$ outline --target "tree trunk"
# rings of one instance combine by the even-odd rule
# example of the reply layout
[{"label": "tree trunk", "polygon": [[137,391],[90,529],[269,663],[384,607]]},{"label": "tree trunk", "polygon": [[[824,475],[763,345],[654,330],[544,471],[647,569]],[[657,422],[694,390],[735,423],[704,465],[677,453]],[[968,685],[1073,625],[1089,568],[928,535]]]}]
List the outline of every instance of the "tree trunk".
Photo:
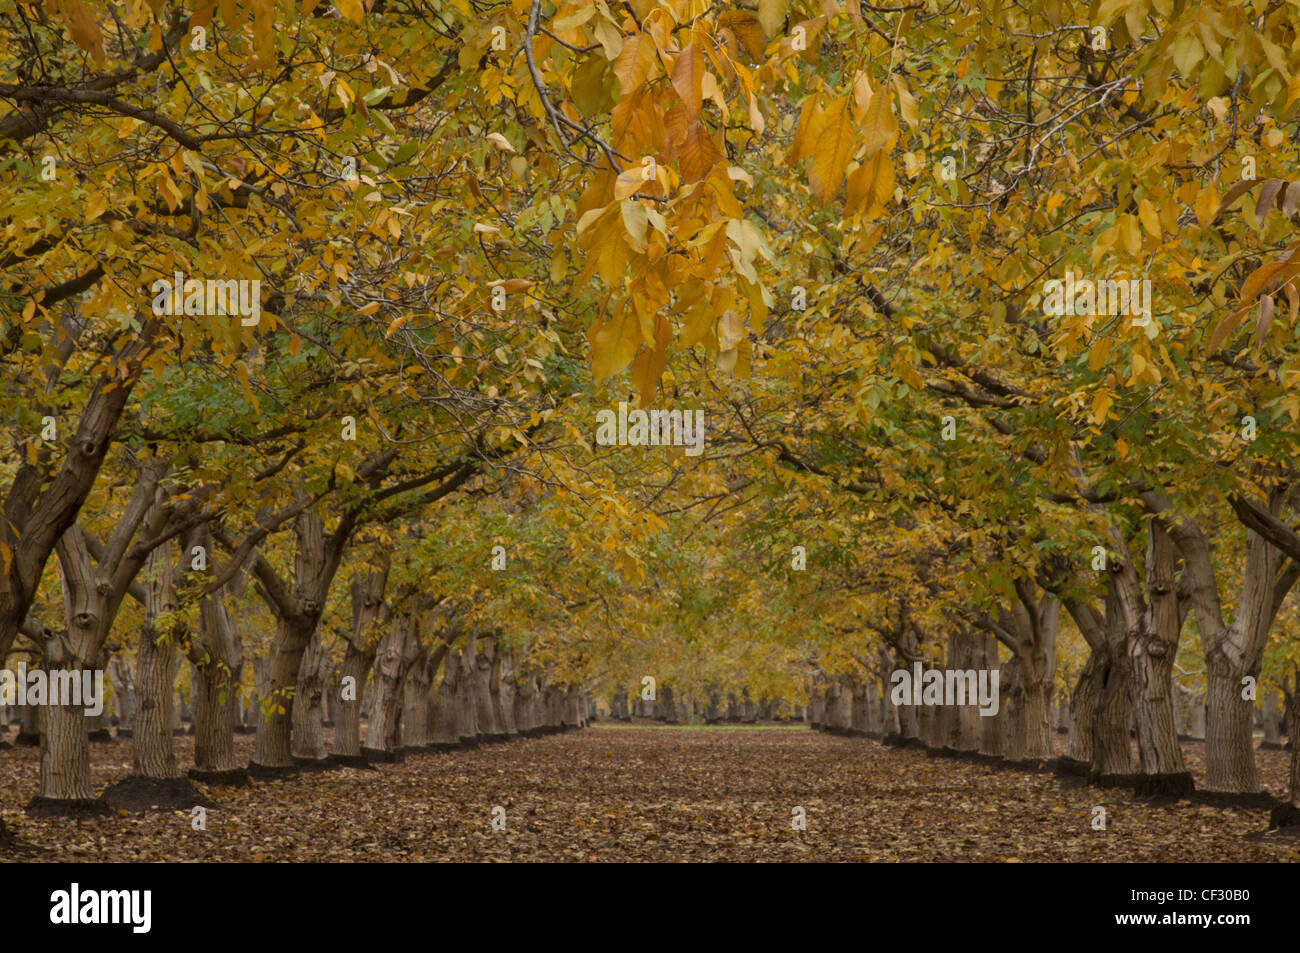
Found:
[{"label": "tree trunk", "polygon": [[1278,694],[1270,689],[1265,691],[1263,699],[1262,714],[1263,730],[1264,734],[1263,745],[1272,749],[1281,749],[1283,741],[1281,719],[1283,717]]},{"label": "tree trunk", "polygon": [[113,683],[115,712],[118,718],[118,738],[129,738],[133,735],[134,724],[138,703],[133,669],[129,661],[116,654],[109,665],[109,675]]},{"label": "tree trunk", "polygon": [[236,758],[233,738],[239,712],[237,696],[242,665],[242,649],[220,598],[207,597],[200,604],[200,622],[201,642],[206,646],[223,645],[220,658],[209,649],[201,664],[194,665],[195,725],[195,750],[193,775],[200,780],[219,775],[243,774]]},{"label": "tree trunk", "polygon": [[[296,546],[292,587],[287,587],[262,556],[255,556],[252,569],[261,584],[259,590],[278,619],[276,633],[271,648],[268,669],[267,695],[260,710],[253,763],[253,771],[276,772],[294,767],[292,743],[293,711],[303,656],[317,629],[341,554],[339,537],[331,535],[327,541],[321,519],[309,509],[294,520]],[[307,738],[307,749],[323,751],[323,743]],[[306,701],[320,710],[317,697]]]},{"label": "tree trunk", "polygon": [[314,616],[282,616],[278,621],[276,634],[266,666],[265,695],[260,706],[253,764],[254,769],[288,769],[294,766],[291,747],[292,711],[301,661],[318,621]]},{"label": "tree trunk", "polygon": [[978,741],[978,752],[984,756],[1003,757],[1005,750],[1005,731],[1006,711],[1009,700],[1009,687],[1002,671],[997,640],[992,633],[984,632],[977,636],[971,658],[977,662],[976,668],[999,673],[999,694],[997,710],[993,715],[979,714]]},{"label": "tree trunk", "polygon": [[[955,708],[949,723],[949,732],[942,743],[958,752],[972,752],[979,749],[979,725],[980,717],[978,705],[972,703]],[[961,670],[974,670],[978,673],[981,666],[975,634],[964,629],[955,629],[950,632],[948,652],[951,667]]]},{"label": "tree trunk", "polygon": [[[1168,530],[1186,561],[1183,582],[1189,584],[1189,597],[1196,613],[1208,678],[1206,706],[1206,790],[1227,793],[1256,794],[1261,790],[1255,762],[1253,729],[1254,698],[1243,696],[1243,680],[1249,676],[1258,680],[1270,627],[1287,594],[1300,575],[1300,562],[1290,561],[1283,572],[1284,553],[1249,527],[1246,536],[1246,557],[1236,612],[1230,626],[1225,626],[1209,538],[1196,521],[1186,518],[1172,522]],[[1289,490],[1279,485],[1269,491],[1269,510],[1276,517]],[[1150,501],[1154,509],[1166,501],[1156,498]]]},{"label": "tree trunk", "polygon": [[538,726],[535,717],[535,700],[537,692],[537,684],[535,676],[531,674],[527,674],[521,679],[516,675],[516,693],[515,698],[516,722],[519,732],[531,734],[535,732]]},{"label": "tree trunk", "polygon": [[445,748],[457,746],[460,742],[456,719],[454,700],[456,691],[455,684],[458,663],[454,653],[449,649],[442,663],[442,679],[429,691],[429,705],[428,722],[431,732],[431,744]]},{"label": "tree trunk", "polygon": [[515,720],[514,698],[515,686],[512,653],[499,651],[494,655],[491,682],[493,706],[497,721],[506,737],[515,735],[518,730]]},{"label": "tree trunk", "polygon": [[475,717],[478,727],[478,736],[487,741],[497,741],[503,739],[504,733],[497,721],[491,690],[491,676],[495,651],[495,637],[486,634],[479,642],[479,650],[472,659],[473,673]]},{"label": "tree trunk", "polygon": [[1259,793],[1260,784],[1254,753],[1254,703],[1242,699],[1244,672],[1220,659],[1207,658],[1206,733],[1206,775],[1205,790],[1232,793]]},{"label": "tree trunk", "polygon": [[320,762],[328,760],[323,731],[325,679],[330,660],[322,645],[319,625],[316,625],[300,660],[292,708],[292,734],[291,753],[294,758],[310,762]]},{"label": "tree trunk", "polygon": [[[89,742],[83,706],[48,704],[42,707],[41,728],[41,750],[38,798],[70,802],[86,802],[92,799],[89,768]],[[82,677],[80,668],[67,669],[50,669],[51,678],[57,671],[72,671],[78,679]]]},{"label": "tree trunk", "polygon": [[[355,574],[351,582],[352,628],[342,665],[339,684],[329,688],[331,696],[338,699],[333,748],[334,755],[343,759],[359,759],[361,755],[361,704],[374,659],[375,652],[389,618],[389,610],[384,598],[389,567],[388,558],[381,554],[380,568],[365,575]],[[346,684],[348,697],[344,697]]]},{"label": "tree trunk", "polygon": [[429,649],[413,636],[407,640],[407,650],[403,655],[405,672],[402,682],[402,709],[400,725],[401,744],[404,749],[422,747],[429,742],[427,715],[429,687],[433,674]]},{"label": "tree trunk", "polygon": [[477,633],[471,630],[464,647],[459,654],[458,661],[459,672],[456,685],[457,727],[460,739],[463,743],[472,744],[476,743],[481,730],[478,721],[478,647]]},{"label": "tree trunk", "polygon": [[1295,684],[1287,699],[1286,711],[1288,720],[1288,735],[1290,739],[1291,754],[1288,789],[1289,805],[1293,809],[1290,815],[1293,823],[1300,823],[1300,668],[1296,669],[1294,680]]},{"label": "tree trunk", "polygon": [[826,714],[825,693],[824,695],[825,683],[824,676],[819,672],[811,679],[810,690],[810,715],[811,725],[814,730],[821,730],[825,728]]},{"label": "tree trunk", "polygon": [[[330,688],[331,693],[339,696],[333,747],[333,755],[343,758],[357,758],[361,756],[360,715],[361,700],[373,662],[373,653],[357,648],[354,641],[350,641],[346,648],[340,674],[339,685]],[[343,696],[346,684],[348,697]]]},{"label": "tree trunk", "polygon": [[1183,796],[1193,791],[1193,783],[1184,763],[1174,724],[1171,693],[1172,671],[1182,621],[1177,603],[1174,575],[1175,563],[1173,546],[1162,524],[1155,518],[1148,521],[1147,577],[1148,605],[1142,607],[1135,572],[1122,576],[1121,602],[1126,605],[1130,693],[1137,727],[1140,777],[1136,786],[1138,794]]},{"label": "tree trunk", "polygon": [[410,614],[402,612],[394,615],[389,633],[381,640],[375,657],[374,674],[374,702],[366,737],[366,753],[393,755],[400,747],[399,720],[402,699],[400,690],[403,673],[403,658],[409,639],[413,638],[414,619]]},{"label": "tree trunk", "polygon": [[137,666],[135,678],[139,705],[133,737],[133,771],[137,775],[157,780],[169,780],[179,775],[173,742],[173,722],[175,715],[173,693],[181,658],[176,641],[179,628],[167,623],[167,631],[160,631],[157,620],[160,615],[177,611],[171,545],[163,545],[154,550],[147,561],[144,616],[138,642]]}]

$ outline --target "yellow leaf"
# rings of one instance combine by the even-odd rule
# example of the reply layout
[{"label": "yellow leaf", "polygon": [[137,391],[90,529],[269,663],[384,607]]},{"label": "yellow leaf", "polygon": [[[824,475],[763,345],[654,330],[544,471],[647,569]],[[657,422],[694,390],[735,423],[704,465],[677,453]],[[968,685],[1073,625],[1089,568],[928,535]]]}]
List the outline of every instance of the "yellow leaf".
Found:
[{"label": "yellow leaf", "polygon": [[1148,199],[1144,199],[1139,202],[1138,211],[1139,217],[1143,226],[1152,237],[1160,239],[1162,235],[1162,230],[1157,213],[1153,204]]},{"label": "yellow leaf", "polygon": [[683,326],[680,341],[681,347],[690,347],[705,340],[714,327],[712,312],[708,300],[696,304],[688,311],[683,322]]},{"label": "yellow leaf", "polygon": [[97,63],[102,66],[105,62],[105,56],[102,45],[102,35],[98,22],[88,8],[78,0],[63,0],[63,15],[72,38],[77,45],[91,54]]},{"label": "yellow leaf", "polygon": [[510,142],[500,133],[494,132],[487,135],[486,139],[495,146],[498,150],[513,154],[516,151]]},{"label": "yellow leaf", "polygon": [[1213,184],[1208,184],[1198,192],[1195,202],[1195,212],[1198,223],[1202,229],[1208,227],[1213,221],[1219,205],[1219,198]]},{"label": "yellow leaf", "polygon": [[616,179],[614,187],[614,199],[621,201],[638,192],[645,181],[645,174],[642,166],[633,166],[623,171]]},{"label": "yellow leaf", "polygon": [[919,119],[917,105],[915,100],[908,90],[901,76],[893,73],[892,79],[899,98],[900,112],[903,118],[914,131],[919,128]]},{"label": "yellow leaf", "polygon": [[743,10],[732,10],[721,13],[717,20],[719,28],[730,29],[752,60],[758,61],[762,59],[765,52],[767,34],[760,20],[751,12]]},{"label": "yellow leaf", "polygon": [[790,0],[758,0],[758,19],[766,35],[769,39],[779,32],[784,23]]},{"label": "yellow leaf", "polygon": [[244,395],[246,399],[255,410],[258,409],[258,401],[250,386],[248,366],[241,361],[235,364],[236,375]]},{"label": "yellow leaf", "polygon": [[632,365],[630,373],[633,383],[637,388],[641,406],[647,406],[653,399],[667,362],[667,349],[672,338],[672,328],[668,321],[659,315],[655,315],[655,346],[643,348]]},{"label": "yellow leaf", "polygon": [[640,343],[640,330],[630,308],[621,315],[609,317],[594,324],[587,334],[591,350],[592,373],[594,380],[598,382],[623,370],[632,360]]},{"label": "yellow leaf", "polygon": [[703,122],[686,117],[684,109],[673,107],[666,119],[666,129],[675,152],[680,161],[682,180],[689,183],[703,179],[708,171],[724,156]]},{"label": "yellow leaf", "polygon": [[892,112],[890,97],[884,85],[872,96],[863,119],[865,144],[868,154],[891,147],[898,131],[897,121]]},{"label": "yellow leaf", "polygon": [[107,209],[107,199],[102,191],[97,190],[91,193],[87,200],[86,217],[87,222],[92,221],[104,213]]},{"label": "yellow leaf", "polygon": [[639,252],[645,249],[645,239],[648,223],[648,216],[645,208],[640,202],[630,199],[626,199],[621,202],[622,219],[629,235],[632,239],[634,248]]},{"label": "yellow leaf", "polygon": [[[817,140],[817,148],[809,173],[809,186],[814,197],[823,205],[828,205],[837,193],[844,178],[847,164],[854,151],[856,144],[847,97],[841,97],[828,107],[825,112]],[[876,95],[873,100],[884,98]]]},{"label": "yellow leaf", "polygon": [[624,41],[618,56],[613,62],[612,67],[619,80],[622,94],[627,96],[647,80],[654,68],[657,56],[653,40],[649,34],[643,32],[627,37]]},{"label": "yellow leaf", "polygon": [[795,134],[792,140],[788,162],[793,166],[807,156],[813,155],[816,150],[818,137],[823,121],[824,111],[821,106],[820,97],[811,95],[805,99],[802,106]]},{"label": "yellow leaf", "polygon": [[851,173],[848,180],[845,208],[847,214],[865,214],[870,218],[879,212],[894,193],[894,170],[888,154],[883,150],[876,153]]},{"label": "yellow leaf", "polygon": [[1206,345],[1205,352],[1208,356],[1216,353],[1222,344],[1241,322],[1249,310],[1249,305],[1231,312],[1223,318],[1211,334]]},{"label": "yellow leaf", "polygon": [[561,33],[574,30],[588,21],[596,12],[595,5],[589,5],[568,16],[556,19],[552,25],[554,31]]},{"label": "yellow leaf", "polygon": [[716,333],[719,349],[723,351],[733,349],[746,337],[746,333],[743,322],[739,316],[734,311],[726,310],[717,320]]},{"label": "yellow leaf", "polygon": [[1099,425],[1103,425],[1114,400],[1108,391],[1101,390],[1094,397],[1092,403],[1091,414],[1093,422]]},{"label": "yellow leaf", "polygon": [[703,96],[702,89],[704,67],[704,57],[698,46],[692,42],[679,54],[673,65],[671,80],[673,87],[682,101],[688,120],[693,121],[697,120],[701,109]]},{"label": "yellow leaf", "polygon": [[1137,256],[1141,250],[1141,237],[1137,218],[1132,215],[1123,215],[1119,222],[1121,240],[1126,251],[1131,255]]},{"label": "yellow leaf", "polygon": [[364,19],[364,11],[362,5],[361,0],[335,0],[335,6],[346,18],[357,24],[361,24]]}]

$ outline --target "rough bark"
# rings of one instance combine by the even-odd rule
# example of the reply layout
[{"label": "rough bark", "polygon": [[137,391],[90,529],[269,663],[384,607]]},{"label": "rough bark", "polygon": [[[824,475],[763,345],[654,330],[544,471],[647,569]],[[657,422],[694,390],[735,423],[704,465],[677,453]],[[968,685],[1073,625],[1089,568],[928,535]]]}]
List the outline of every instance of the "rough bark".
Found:
[{"label": "rough bark", "polygon": [[420,639],[414,636],[408,640],[403,657],[404,673],[401,686],[402,702],[399,734],[403,748],[420,747],[428,743],[427,706],[427,697],[434,672],[431,668],[431,654],[428,646]]},{"label": "rough bark", "polygon": [[497,714],[491,691],[491,678],[496,641],[494,635],[484,634],[478,641],[478,650],[472,661],[474,669],[473,677],[475,717],[478,728],[478,735],[486,740],[495,741],[504,737],[504,732],[497,719]]},{"label": "rough bark", "polygon": [[[1221,792],[1251,794],[1260,792],[1253,737],[1254,700],[1242,691],[1247,676],[1258,680],[1271,623],[1300,574],[1300,562],[1296,557],[1287,562],[1285,551],[1252,528],[1247,529],[1245,563],[1235,616],[1230,625],[1225,625],[1210,540],[1198,522],[1185,518],[1168,522],[1168,531],[1186,561],[1185,575],[1190,582],[1190,600],[1195,612],[1207,668],[1206,723],[1206,790]],[[1269,494],[1266,510],[1251,514],[1275,524],[1288,490],[1277,486]],[[1163,512],[1170,504],[1154,493],[1143,496],[1152,511]],[[1282,523],[1288,537],[1276,541],[1292,548],[1300,547],[1300,539]]]},{"label": "rough bark", "polygon": [[319,624],[312,633],[300,660],[292,706],[291,754],[300,761],[317,762],[327,760],[328,754],[324,739],[324,706],[325,682],[330,662],[328,654],[323,647]]},{"label": "rough bark", "polygon": [[[122,602],[151,549],[131,542],[138,532],[147,539],[156,539],[170,516],[169,508],[157,504],[159,480],[167,467],[151,462],[140,465],[135,488],[106,545],[99,548],[98,567],[91,555],[92,541],[81,526],[72,526],[58,538],[56,548],[67,628],[60,633],[45,631],[43,667],[79,679],[89,672],[101,657],[110,630]],[[89,792],[88,729],[81,704],[60,712],[57,705],[48,705],[43,714],[41,778],[38,799],[81,802]]]},{"label": "rough bark", "polygon": [[[1122,558],[1112,567],[1120,613],[1125,626],[1130,695],[1137,731],[1140,775],[1136,787],[1139,794],[1183,796],[1193,791],[1193,781],[1186,768],[1178,742],[1172,707],[1172,670],[1182,625],[1175,583],[1175,548],[1162,523],[1155,518],[1147,520],[1146,596],[1131,560]],[[1117,531],[1112,535],[1117,548],[1128,549]]]},{"label": "rough bark", "polygon": [[[259,584],[258,590],[278,620],[266,670],[267,680],[265,694],[259,707],[257,733],[252,768],[256,771],[282,771],[294,767],[292,743],[293,710],[303,656],[317,629],[331,582],[338,566],[349,529],[345,524],[327,538],[318,513],[308,509],[294,519],[295,548],[293,588],[287,587],[261,553],[252,556],[252,570]],[[221,533],[219,538],[228,549],[234,549],[229,533]]]},{"label": "rough bark", "polygon": [[515,708],[514,704],[515,684],[513,661],[513,653],[506,651],[499,651],[494,655],[491,682],[491,690],[494,710],[502,732],[508,737],[517,734],[518,728],[515,719]]},{"label": "rough bark", "polygon": [[999,702],[997,712],[991,715],[981,715],[979,721],[979,753],[988,756],[1001,757],[1005,751],[1005,731],[1006,711],[1009,699],[1007,680],[1003,675],[997,647],[998,642],[992,634],[986,632],[977,643],[974,657],[980,660],[978,667],[990,671],[999,671]]},{"label": "rough bark", "polygon": [[1282,747],[1282,713],[1278,693],[1269,689],[1264,692],[1261,715],[1262,727],[1264,734],[1263,745],[1274,749]]},{"label": "rough bark", "polygon": [[[66,453],[59,467],[51,473],[49,460],[20,461],[4,496],[4,519],[0,519],[0,542],[10,554],[0,575],[0,659],[5,659],[35,600],[50,555],[73,524],[99,473],[126,403],[140,375],[141,367],[162,324],[151,315],[103,366],[107,368],[93,384],[73,436],[65,441]],[[75,335],[69,334],[67,355],[71,354]]]},{"label": "rough bark", "polygon": [[374,704],[367,729],[366,748],[373,752],[394,753],[400,748],[399,719],[401,707],[401,684],[404,673],[404,659],[409,641],[415,638],[415,619],[409,612],[394,613],[389,631],[381,641],[375,656],[374,673]]},{"label": "rough bark", "polygon": [[[357,758],[361,756],[360,716],[361,702],[377,648],[386,626],[391,620],[390,610],[384,599],[390,562],[382,555],[378,568],[364,574],[355,574],[351,583],[352,627],[341,668],[339,685],[330,687],[331,693],[339,698],[332,753],[342,758]],[[343,697],[342,688],[347,678],[351,680],[350,698]]]},{"label": "rough bark", "polygon": [[242,665],[242,646],[220,594],[203,598],[200,604],[199,644],[205,653],[194,666],[195,724],[195,762],[192,774],[200,779],[242,772],[235,756],[234,731],[239,715],[237,696]]},{"label": "rough bark", "polygon": [[138,702],[135,685],[134,671],[129,661],[115,654],[109,664],[108,673],[113,685],[115,714],[118,718],[118,738],[128,738],[132,735]]},{"label": "rough bark", "polygon": [[173,742],[173,725],[175,714],[173,692],[180,663],[180,653],[177,643],[180,627],[168,624],[158,625],[158,617],[176,612],[176,571],[172,545],[156,548],[148,559],[145,592],[144,620],[139,634],[135,680],[137,688],[138,707],[132,741],[134,774],[156,780],[169,780],[179,775]]}]

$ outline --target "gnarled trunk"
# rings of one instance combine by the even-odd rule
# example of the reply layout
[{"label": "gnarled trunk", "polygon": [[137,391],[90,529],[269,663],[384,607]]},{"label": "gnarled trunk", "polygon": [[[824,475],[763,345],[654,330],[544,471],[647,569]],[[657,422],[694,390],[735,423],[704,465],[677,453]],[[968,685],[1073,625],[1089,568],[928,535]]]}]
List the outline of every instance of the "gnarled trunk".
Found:
[{"label": "gnarled trunk", "polygon": [[328,688],[332,696],[338,699],[333,746],[333,754],[347,760],[361,757],[361,705],[377,647],[383,635],[383,625],[389,621],[389,609],[384,599],[389,567],[387,556],[380,553],[380,567],[363,576],[356,574],[352,579],[350,590],[353,617],[351,633],[342,664],[339,684]]},{"label": "gnarled trunk", "polygon": [[1140,776],[1137,793],[1182,796],[1194,789],[1183,759],[1174,723],[1171,691],[1172,671],[1182,621],[1177,602],[1174,575],[1174,547],[1162,524],[1157,519],[1148,520],[1147,575],[1147,604],[1143,607],[1135,570],[1123,563],[1116,581],[1126,626],[1130,693],[1137,728]]},{"label": "gnarled trunk", "polygon": [[241,638],[228,613],[224,602],[227,590],[224,586],[200,600],[198,638],[190,651],[193,676],[191,680],[194,699],[195,763],[190,775],[200,780],[217,780],[224,776],[241,773],[235,754],[233,735],[240,718],[239,688],[243,667],[243,650]]},{"label": "gnarled trunk", "polygon": [[323,731],[325,682],[330,660],[321,643],[320,627],[316,626],[302,655],[298,671],[292,711],[292,736],[291,751],[294,758],[310,761],[322,761],[328,758]]},{"label": "gnarled trunk", "polygon": [[154,550],[148,560],[143,624],[140,631],[135,679],[137,690],[138,708],[132,742],[134,774],[157,780],[169,780],[179,775],[173,742],[173,721],[176,714],[173,701],[173,690],[180,663],[180,655],[176,641],[180,629],[174,625],[161,632],[157,623],[158,616],[176,611],[175,584],[170,545],[163,545]]},{"label": "gnarled trunk", "polygon": [[403,657],[407,650],[407,642],[414,637],[414,618],[408,613],[400,612],[394,615],[389,633],[381,641],[375,658],[374,673],[374,702],[366,737],[366,748],[374,752],[393,753],[400,747],[399,718],[401,707],[400,689],[403,673]]},{"label": "gnarled trunk", "polygon": [[259,709],[253,766],[257,768],[277,769],[292,768],[294,764],[291,747],[292,710],[302,658],[317,624],[316,614],[308,615],[282,615],[277,622],[277,630],[265,668],[266,679],[265,690]]}]

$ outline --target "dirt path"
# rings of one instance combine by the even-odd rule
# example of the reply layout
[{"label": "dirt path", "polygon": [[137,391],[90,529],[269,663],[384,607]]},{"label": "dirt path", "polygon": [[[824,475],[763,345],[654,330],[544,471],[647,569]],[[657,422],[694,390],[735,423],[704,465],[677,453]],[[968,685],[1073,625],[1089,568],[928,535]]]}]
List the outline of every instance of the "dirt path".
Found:
[{"label": "dirt path", "polygon": [[[443,754],[422,754],[371,770],[346,769],[238,788],[203,788],[221,808],[208,811],[206,832],[193,831],[188,811],[71,820],[27,818],[21,807],[35,790],[38,756],[32,748],[0,751],[0,815],[17,836],[49,852],[21,859],[108,860],[878,860],[974,861],[1091,860],[1300,860],[1300,839],[1261,834],[1267,812],[1181,803],[1160,806],[1136,802],[1125,793],[1062,785],[1053,775],[1005,771],[803,730],[655,730],[594,727],[585,731]],[[92,768],[98,790],[130,773],[129,742],[93,745]],[[1276,791],[1286,754],[1260,752],[1266,787]],[[1090,824],[1096,804],[1107,809],[1107,831],[1094,831]],[[794,807],[806,809],[807,831],[791,831]],[[191,738],[176,739],[182,765],[190,763]],[[505,831],[492,829],[493,806],[505,807]],[[251,738],[240,736],[241,756],[251,755]]]}]

